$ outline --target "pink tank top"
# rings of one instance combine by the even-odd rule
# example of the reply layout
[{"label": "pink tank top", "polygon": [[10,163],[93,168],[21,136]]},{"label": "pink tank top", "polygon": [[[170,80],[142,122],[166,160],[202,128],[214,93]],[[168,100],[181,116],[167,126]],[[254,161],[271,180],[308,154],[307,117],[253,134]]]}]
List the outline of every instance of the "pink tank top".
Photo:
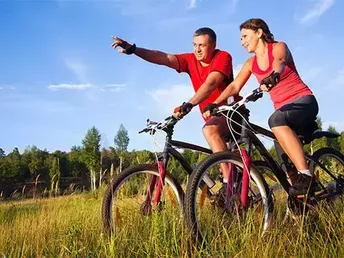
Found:
[{"label": "pink tank top", "polygon": [[[284,70],[281,74],[280,78],[280,82],[273,88],[269,92],[272,101],[276,110],[298,98],[302,96],[313,95],[312,91],[308,87],[302,80],[299,75],[296,68],[292,57],[290,53],[290,57],[285,66]],[[260,69],[258,65],[256,56],[254,57],[252,67],[252,72],[256,77],[259,83],[268,76],[272,73],[272,67],[274,58],[272,53],[273,47],[273,43],[269,43],[268,47],[269,67],[264,71]]]}]

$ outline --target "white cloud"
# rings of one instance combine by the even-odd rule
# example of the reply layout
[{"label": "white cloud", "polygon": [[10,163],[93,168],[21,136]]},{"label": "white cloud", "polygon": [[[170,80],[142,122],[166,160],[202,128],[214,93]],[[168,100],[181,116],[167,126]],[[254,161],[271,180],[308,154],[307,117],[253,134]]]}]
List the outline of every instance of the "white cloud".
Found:
[{"label": "white cloud", "polygon": [[194,93],[193,87],[191,85],[187,85],[181,84],[183,85],[174,85],[169,88],[162,89],[158,89],[153,92],[148,92],[148,93],[159,106],[160,109],[163,109],[160,111],[167,112],[171,112],[176,106],[180,105],[184,102],[189,100],[189,98],[191,98]]},{"label": "white cloud", "polygon": [[100,90],[103,91],[109,90],[113,92],[119,92],[125,89],[126,85],[127,84],[106,84],[108,85],[104,85],[106,86]]},{"label": "white cloud", "polygon": [[76,76],[79,81],[84,83],[85,82],[87,81],[87,75],[86,77],[87,71],[86,66],[82,63],[79,61],[67,59],[66,58],[65,63],[66,67],[72,71]]},{"label": "white cloud", "polygon": [[194,0],[190,0],[189,8],[195,8],[196,6],[196,2],[198,1]]},{"label": "white cloud", "polygon": [[48,86],[48,89],[53,90],[60,90],[64,89],[69,90],[83,90],[91,88],[93,88],[93,85],[91,84],[52,84]]},{"label": "white cloud", "polygon": [[305,23],[311,20],[313,20],[321,16],[322,15],[334,4],[335,0],[320,0],[315,2],[318,2],[305,14],[300,18],[300,21],[301,23]]}]

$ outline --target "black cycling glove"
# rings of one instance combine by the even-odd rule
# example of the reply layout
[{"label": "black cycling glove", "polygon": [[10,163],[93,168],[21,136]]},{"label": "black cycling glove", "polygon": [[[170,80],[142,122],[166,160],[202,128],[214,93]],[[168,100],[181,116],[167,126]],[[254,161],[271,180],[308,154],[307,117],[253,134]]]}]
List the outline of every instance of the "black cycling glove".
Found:
[{"label": "black cycling glove", "polygon": [[268,91],[270,91],[273,87],[277,85],[277,84],[280,80],[280,73],[277,73],[273,71],[269,76],[265,78],[261,81],[260,85],[265,85]]}]

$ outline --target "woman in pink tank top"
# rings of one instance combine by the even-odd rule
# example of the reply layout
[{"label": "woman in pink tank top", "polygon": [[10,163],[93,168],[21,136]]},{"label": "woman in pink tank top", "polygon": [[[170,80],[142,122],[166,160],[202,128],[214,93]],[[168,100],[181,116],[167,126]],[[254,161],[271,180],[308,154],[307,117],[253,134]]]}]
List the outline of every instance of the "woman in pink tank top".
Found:
[{"label": "woman in pink tank top", "polygon": [[269,92],[275,111],[269,118],[269,125],[283,150],[294,164],[298,172],[298,176],[292,180],[292,186],[289,191],[290,194],[297,195],[306,193],[309,189],[315,185],[313,177],[309,170],[305,157],[302,145],[298,138],[297,133],[304,131],[305,127],[315,120],[318,112],[318,104],[312,92],[300,77],[296,69],[292,55],[290,51],[285,43],[275,41],[273,35],[270,31],[268,25],[261,19],[249,19],[240,25],[241,37],[241,45],[249,52],[255,55],[248,59],[235,79],[215,101],[204,109],[204,116],[208,117],[215,106],[219,103],[231,96],[238,94],[249,78],[253,74],[257,79],[263,90]]}]

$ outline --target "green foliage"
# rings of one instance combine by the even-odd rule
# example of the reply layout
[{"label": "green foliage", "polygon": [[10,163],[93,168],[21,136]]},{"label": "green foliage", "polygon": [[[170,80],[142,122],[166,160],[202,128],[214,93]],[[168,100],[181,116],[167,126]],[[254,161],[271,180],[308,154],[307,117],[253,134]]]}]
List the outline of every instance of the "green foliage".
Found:
[{"label": "green foliage", "polygon": [[25,156],[29,157],[28,158],[27,163],[28,161],[28,166],[30,175],[32,178],[36,178],[39,174],[40,178],[49,178],[49,155],[48,151],[39,149],[35,146],[31,147],[28,147],[24,152]]},{"label": "green foliage", "polygon": [[[328,146],[340,151],[340,142],[338,140],[341,138],[328,138],[327,141],[327,146]],[[328,129],[328,131],[329,131],[336,134],[340,134],[334,127],[330,125]]]},{"label": "green foliage", "polygon": [[338,138],[339,146],[340,144],[340,149],[341,153],[344,153],[344,132],[342,132],[340,137]]},{"label": "green foliage", "polygon": [[[100,181],[99,172],[103,172],[104,177],[109,175],[112,164],[114,173],[118,173],[121,168],[126,168],[132,165],[144,163],[153,163],[156,159],[155,154],[147,150],[131,151],[127,150],[129,142],[128,132],[123,125],[121,125],[114,139],[114,147],[100,149],[101,135],[99,131],[94,127],[88,130],[86,135],[82,142],[82,146],[73,146],[69,152],[56,151],[50,154],[47,150],[40,150],[35,146],[27,147],[21,155],[18,149],[14,147],[13,151],[7,154],[0,148],[0,182],[2,187],[7,185],[8,179],[15,184],[21,183],[26,184],[25,180],[33,180],[40,174],[39,180],[44,182],[48,186],[54,174],[59,174],[61,181],[67,177],[75,177],[82,178],[83,183],[93,173],[94,180]],[[314,140],[312,143],[305,146],[305,151],[310,154],[321,148],[330,146],[339,150],[344,154],[344,132],[340,132],[340,137],[329,139],[323,138]],[[168,171],[183,183],[187,180],[187,175],[179,163],[171,157],[168,164]],[[207,155],[189,150],[184,150],[182,154],[193,168],[202,161]],[[262,159],[255,148],[252,153],[253,160]],[[269,151],[273,158],[278,159],[274,145]],[[332,126],[327,129],[332,132],[338,133],[338,130]],[[323,127],[320,117],[317,121],[319,128]],[[211,173],[218,174],[218,170],[214,169]]]},{"label": "green foliage", "polygon": [[0,159],[5,157],[6,155],[5,156],[5,152],[1,147],[0,150]]},{"label": "green foliage", "polygon": [[0,162],[0,178],[9,178],[20,179],[24,177],[25,171],[23,165],[22,166],[21,156],[17,148],[15,148],[12,152],[7,155],[8,156],[1,157]]},{"label": "green foliage", "polygon": [[67,156],[68,161],[69,165],[69,173],[71,176],[78,177],[82,177],[89,173],[88,169],[85,163],[84,162],[83,156],[83,152],[81,147],[73,146],[71,149],[70,153]]}]

